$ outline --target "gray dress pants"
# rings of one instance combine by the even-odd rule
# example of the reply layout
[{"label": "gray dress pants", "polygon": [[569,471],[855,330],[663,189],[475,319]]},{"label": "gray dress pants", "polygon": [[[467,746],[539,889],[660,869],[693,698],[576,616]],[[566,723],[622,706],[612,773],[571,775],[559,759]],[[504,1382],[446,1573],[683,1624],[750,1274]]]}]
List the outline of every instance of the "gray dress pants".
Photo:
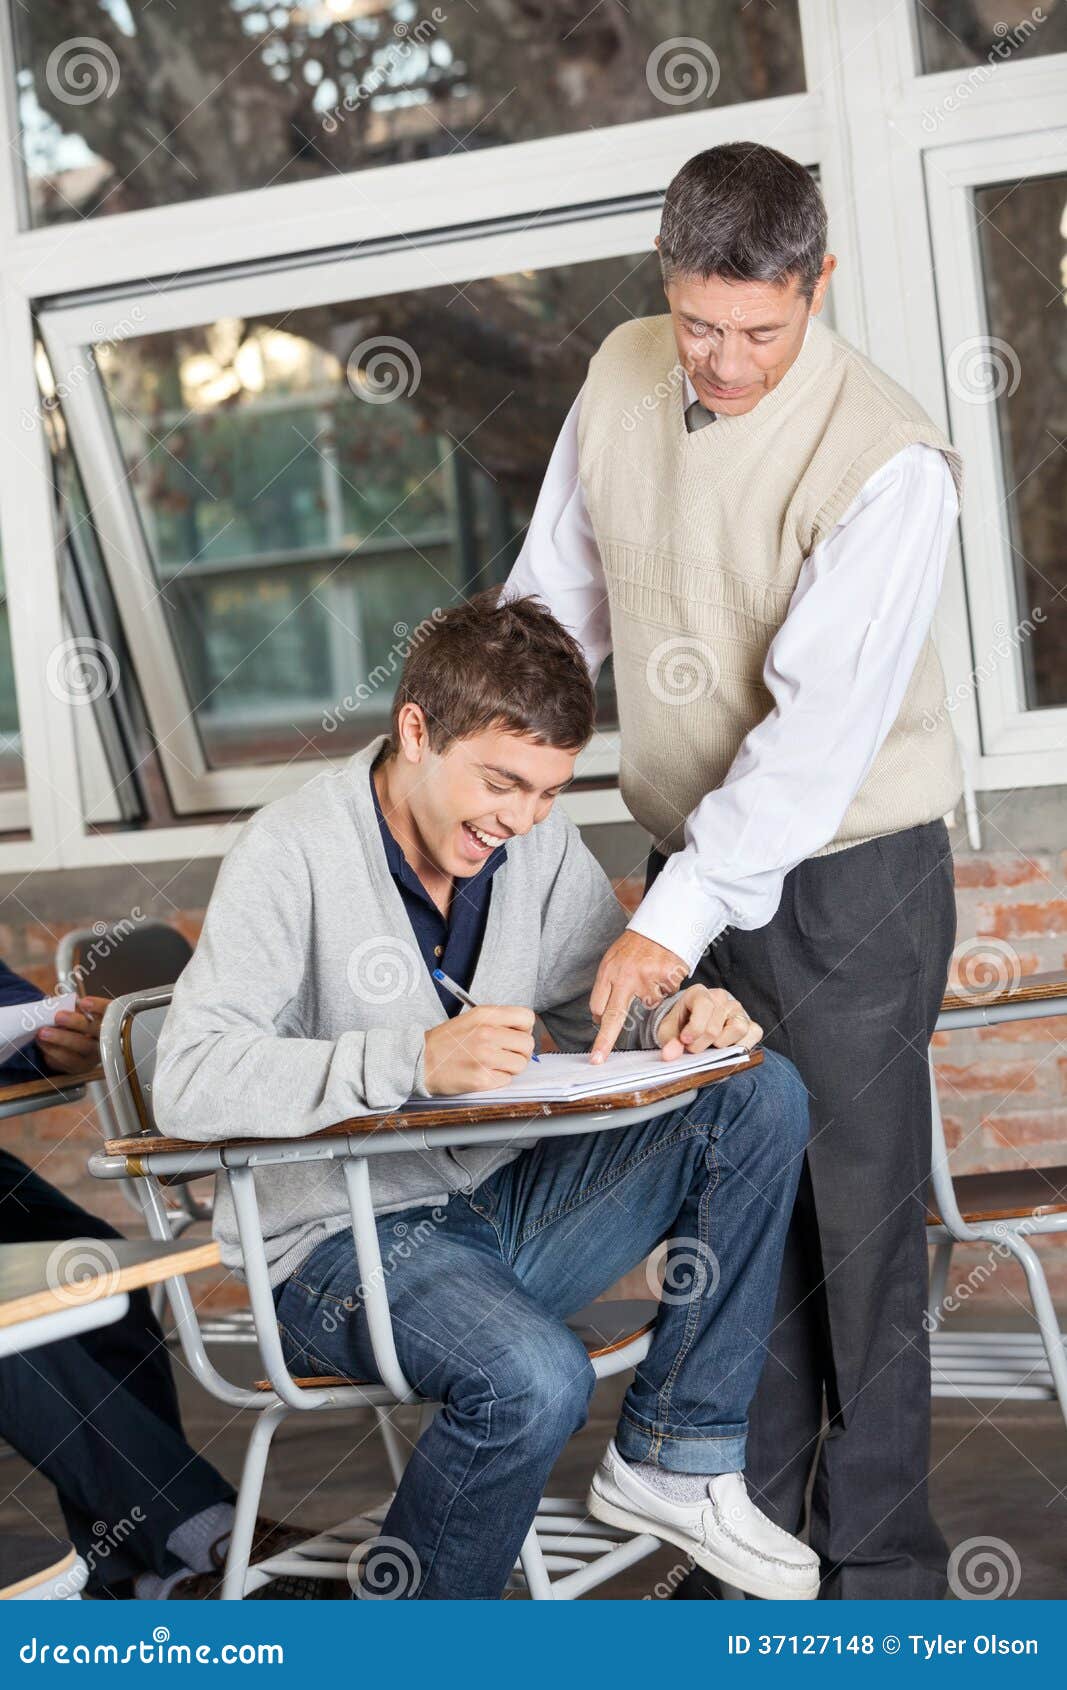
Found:
[{"label": "gray dress pants", "polygon": [[[808,1524],[810,1541],[823,1560],[823,1598],[939,1598],[946,1592],[946,1545],[930,1515],[927,1495],[930,1405],[928,1338],[923,1324],[928,1282],[924,1203],[931,1163],[927,1052],[946,982],[956,925],[952,861],[946,826],[939,820],[805,861],[786,877],[780,907],[765,928],[726,933],[708,949],[693,978],[729,990],[764,1028],[764,1043],[794,1061],[809,1091],[813,1126],[785,1255],[774,1328],[751,1415],[747,1480],[761,1508],[794,1534]],[[676,1592],[685,1599],[719,1595],[715,1581],[697,1570]],[[649,884],[665,860],[652,852]]]}]

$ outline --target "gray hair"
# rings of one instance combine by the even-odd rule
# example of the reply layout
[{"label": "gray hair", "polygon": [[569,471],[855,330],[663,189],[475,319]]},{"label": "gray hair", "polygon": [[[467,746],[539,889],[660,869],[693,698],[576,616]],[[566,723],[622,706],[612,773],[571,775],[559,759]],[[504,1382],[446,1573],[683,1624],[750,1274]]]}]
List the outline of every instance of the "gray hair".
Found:
[{"label": "gray hair", "polygon": [[809,171],[792,158],[772,148],[751,141],[719,145],[690,158],[669,184],[663,207],[659,252],[664,285],[681,275],[737,281],[760,281],[782,286],[795,276],[809,305],[822,268],[827,242],[827,213],[821,194]]}]

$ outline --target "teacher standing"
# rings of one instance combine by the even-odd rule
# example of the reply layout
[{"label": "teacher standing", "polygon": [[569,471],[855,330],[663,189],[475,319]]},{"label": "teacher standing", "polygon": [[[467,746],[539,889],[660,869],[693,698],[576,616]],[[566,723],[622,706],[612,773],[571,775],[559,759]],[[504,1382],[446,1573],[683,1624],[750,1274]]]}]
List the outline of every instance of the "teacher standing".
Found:
[{"label": "teacher standing", "polygon": [[[827,212],[812,177],[798,162],[764,145],[736,142],[692,157],[668,187],[658,244],[669,314],[623,323],[600,346],[558,441],[507,594],[537,593],[581,641],[594,674],[613,651],[621,737],[620,788],[631,812],[653,838],[644,898],[628,929],[603,957],[592,999],[602,1053],[612,1048],[632,998],[658,999],[687,976],[729,990],[765,1029],[765,1044],[793,1059],[810,1092],[812,1128],[762,1381],[753,1408],[747,1477],[762,1506],[790,1533],[802,1529],[812,1474],[810,1529],[828,1598],[932,1598],[944,1595],[946,1548],[927,1507],[930,1402],[924,1197],[931,1161],[927,1055],[955,938],[954,876],[944,816],[959,799],[963,781],[930,630],[962,485],[962,461],[949,440],[905,390],[818,319],[836,259],[826,252]],[[685,1594],[716,1594],[714,1582],[693,1574]]]}]

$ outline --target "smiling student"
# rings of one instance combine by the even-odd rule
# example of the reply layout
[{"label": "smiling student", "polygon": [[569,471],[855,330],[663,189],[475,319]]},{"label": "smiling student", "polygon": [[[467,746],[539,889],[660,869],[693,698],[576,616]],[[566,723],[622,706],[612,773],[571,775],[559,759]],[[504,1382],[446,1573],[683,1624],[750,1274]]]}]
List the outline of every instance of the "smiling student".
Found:
[{"label": "smiling student", "polygon": [[[495,590],[445,614],[408,658],[394,704],[391,734],[250,820],[222,866],[196,953],[179,980],[159,1048],[154,1097],[161,1130],[190,1140],[308,1134],[351,1115],[507,1083],[533,1056],[535,1014],[563,1049],[589,1049],[596,1032],[587,1001],[599,958],[626,923],[609,882],[556,801],[594,727],[594,696],[579,645],[532,599],[498,606]],[[371,1181],[383,1257],[399,1229],[424,1239],[389,1275],[387,1289],[400,1363],[419,1394],[444,1405],[418,1442],[381,1530],[410,1547],[419,1576],[404,1594],[421,1598],[500,1598],[557,1456],[585,1419],[595,1375],[566,1317],[597,1297],[665,1238],[679,1238],[719,1269],[661,1308],[648,1356],[627,1392],[617,1430],[594,1479],[589,1511],[683,1544],[701,1566],[758,1595],[808,1599],[818,1592],[818,1557],[757,1511],[743,1485],[747,1408],[758,1378],[808,1125],[807,1097],[790,1062],[768,1053],[762,1066],[702,1090],[694,1103],[643,1124],[586,1136],[375,1158]],[[259,1171],[257,1187],[283,1347],[294,1372],[374,1377],[342,1172],[318,1163]],[[758,1040],[761,1030],[727,992],[695,986],[651,1008],[637,1004],[621,1042],[676,1054]],[[214,1221],[227,1265],[241,1265],[232,1205],[220,1191]],[[438,967],[484,1007],[465,1008],[431,974]],[[369,1585],[389,1575],[371,1550],[363,1567]]]}]

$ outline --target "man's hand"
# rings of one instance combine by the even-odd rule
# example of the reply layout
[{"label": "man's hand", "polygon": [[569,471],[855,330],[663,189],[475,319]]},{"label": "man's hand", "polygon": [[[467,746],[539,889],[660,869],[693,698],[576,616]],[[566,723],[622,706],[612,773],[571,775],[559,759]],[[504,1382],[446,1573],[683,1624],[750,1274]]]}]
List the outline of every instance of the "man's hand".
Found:
[{"label": "man's hand", "polygon": [[672,1061],[685,1054],[698,1054],[711,1047],[721,1048],[733,1045],[743,1045],[746,1050],[753,1048],[762,1037],[763,1028],[750,1019],[739,1002],[724,990],[695,985],[686,990],[663,1018],[656,1037],[665,1060]]},{"label": "man's hand", "polygon": [[37,1036],[38,1047],[45,1066],[56,1073],[67,1074],[82,1073],[96,1066],[99,1059],[99,1038],[100,1022],[108,1005],[108,999],[92,996],[77,997],[75,1010],[57,1012],[55,1026],[41,1029]]},{"label": "man's hand", "polygon": [[534,1012],[520,1006],[478,1006],[430,1029],[425,1036],[425,1082],[430,1094],[443,1095],[501,1087],[527,1067],[534,1050]]},{"label": "man's hand", "polygon": [[673,952],[633,931],[627,929],[611,947],[602,959],[590,997],[590,1010],[599,1027],[590,1060],[598,1064],[612,1050],[625,1023],[631,1003],[635,997],[652,1008],[678,989],[689,971],[684,961]]}]

